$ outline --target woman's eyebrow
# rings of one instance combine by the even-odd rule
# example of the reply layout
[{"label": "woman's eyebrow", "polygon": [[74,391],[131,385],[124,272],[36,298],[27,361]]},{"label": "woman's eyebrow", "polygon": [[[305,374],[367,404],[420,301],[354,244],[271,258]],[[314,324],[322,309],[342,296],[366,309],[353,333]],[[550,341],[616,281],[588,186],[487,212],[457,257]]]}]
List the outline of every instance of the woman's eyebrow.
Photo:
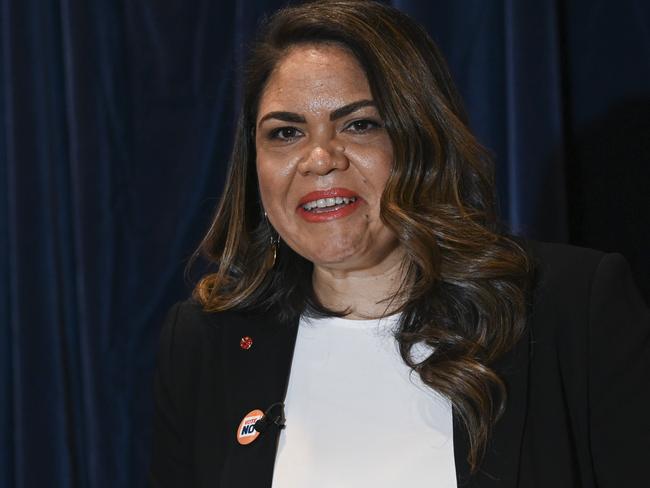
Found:
[{"label": "woman's eyebrow", "polygon": [[[330,121],[333,121],[350,114],[366,106],[376,106],[375,101],[365,99],[363,100],[356,101],[336,109],[330,113]],[[261,118],[258,124],[258,128],[265,121],[271,119],[275,119],[287,122],[298,123],[306,123],[305,117],[297,113],[285,111],[274,111],[266,114]]]},{"label": "woman's eyebrow", "polygon": [[283,111],[273,111],[275,112],[270,112],[263,116],[258,123],[258,128],[265,121],[269,119],[277,119],[283,121],[297,123],[305,123],[306,121],[304,117],[296,113]]},{"label": "woman's eyebrow", "polygon": [[350,103],[331,112],[330,116],[330,120],[333,121],[350,114],[361,108],[368,106],[376,106],[375,101],[365,99]]}]

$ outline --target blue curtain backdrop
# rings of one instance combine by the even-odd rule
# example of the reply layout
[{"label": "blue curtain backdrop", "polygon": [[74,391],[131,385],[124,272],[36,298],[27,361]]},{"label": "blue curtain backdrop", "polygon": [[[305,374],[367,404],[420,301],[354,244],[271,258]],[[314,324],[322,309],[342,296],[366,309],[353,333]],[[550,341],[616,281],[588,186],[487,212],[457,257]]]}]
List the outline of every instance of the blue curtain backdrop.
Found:
[{"label": "blue curtain backdrop", "polygon": [[[149,448],[151,375],[161,319],[168,306],[190,292],[182,270],[208,223],[223,184],[239,92],[237,70],[259,18],[285,3],[271,0],[224,2],[202,0],[145,2],[118,0],[0,0],[0,487],[121,488],[143,486]],[[650,295],[650,216],[650,3],[642,1],[401,0],[392,3],[422,21],[446,55],[466,102],[473,128],[496,158],[502,214],[516,232],[537,238],[563,241],[623,252],[633,264],[640,286]]]}]

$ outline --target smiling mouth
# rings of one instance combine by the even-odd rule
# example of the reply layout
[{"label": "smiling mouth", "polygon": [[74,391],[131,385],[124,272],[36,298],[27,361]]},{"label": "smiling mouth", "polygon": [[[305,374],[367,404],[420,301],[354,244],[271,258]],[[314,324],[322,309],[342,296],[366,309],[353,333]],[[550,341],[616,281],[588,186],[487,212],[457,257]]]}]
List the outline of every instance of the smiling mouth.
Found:
[{"label": "smiling mouth", "polygon": [[323,198],[310,201],[302,205],[302,208],[306,211],[313,213],[320,213],[332,211],[335,211],[346,206],[354,203],[357,201],[357,197],[331,197],[327,198]]},{"label": "smiling mouth", "polygon": [[320,223],[334,220],[349,216],[358,209],[363,200],[360,196],[353,191],[345,188],[330,188],[332,189],[321,191],[314,191],[307,194],[302,197],[297,208],[298,215],[308,222],[313,223]]}]

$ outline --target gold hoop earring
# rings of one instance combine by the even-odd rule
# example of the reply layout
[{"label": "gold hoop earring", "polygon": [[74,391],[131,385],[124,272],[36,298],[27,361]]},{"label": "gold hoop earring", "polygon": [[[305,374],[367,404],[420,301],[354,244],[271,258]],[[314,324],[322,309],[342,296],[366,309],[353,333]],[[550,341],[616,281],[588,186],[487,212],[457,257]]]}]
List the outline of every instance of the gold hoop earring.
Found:
[{"label": "gold hoop earring", "polygon": [[279,233],[274,238],[274,231],[268,219],[267,213],[268,212],[264,211],[264,216],[269,230],[270,236],[271,251],[272,257],[271,262],[268,266],[268,269],[272,269],[276,263],[277,257],[277,252],[280,241]]},{"label": "gold hoop earring", "polygon": [[279,242],[280,240],[278,235],[276,239],[272,236],[271,235],[270,242],[271,240],[272,257],[272,261],[270,267],[271,268],[273,268],[276,262],[277,258],[277,253]]}]

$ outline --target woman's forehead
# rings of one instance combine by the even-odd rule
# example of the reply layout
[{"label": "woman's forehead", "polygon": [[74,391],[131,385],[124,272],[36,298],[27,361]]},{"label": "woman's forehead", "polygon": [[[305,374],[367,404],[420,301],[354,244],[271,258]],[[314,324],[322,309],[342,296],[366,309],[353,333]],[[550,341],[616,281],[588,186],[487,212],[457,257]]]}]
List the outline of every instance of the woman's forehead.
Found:
[{"label": "woman's forehead", "polygon": [[270,76],[260,100],[259,114],[264,111],[287,110],[317,113],[328,112],[358,100],[372,98],[366,75],[356,58],[347,50],[333,44],[308,44],[292,47],[280,61]]}]

